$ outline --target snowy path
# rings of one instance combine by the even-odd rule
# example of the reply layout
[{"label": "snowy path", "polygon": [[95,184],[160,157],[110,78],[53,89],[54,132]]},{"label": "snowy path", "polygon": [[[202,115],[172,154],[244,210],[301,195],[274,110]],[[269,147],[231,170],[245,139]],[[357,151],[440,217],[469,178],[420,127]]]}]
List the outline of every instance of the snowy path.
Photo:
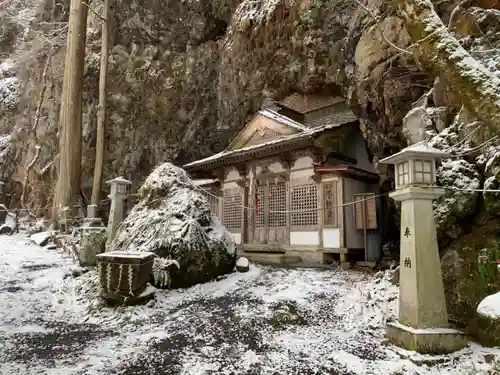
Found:
[{"label": "snowy path", "polygon": [[226,279],[180,291],[161,292],[154,303],[147,306],[114,310],[103,308],[92,297],[95,278],[91,273],[77,278],[63,278],[73,263],[55,251],[28,244],[22,236],[10,237],[1,236],[0,241],[0,366],[0,374],[187,374],[193,375],[314,374],[350,375],[443,374],[478,374],[487,372],[472,372],[473,365],[478,370],[491,368],[491,360],[500,358],[500,350],[486,349],[473,345],[453,357],[443,357],[437,367],[428,367],[428,358],[414,355],[414,361],[401,357],[401,352],[382,343],[385,320],[394,316],[397,289],[384,279],[353,282],[352,277],[341,271],[252,267],[248,274],[230,274]]}]

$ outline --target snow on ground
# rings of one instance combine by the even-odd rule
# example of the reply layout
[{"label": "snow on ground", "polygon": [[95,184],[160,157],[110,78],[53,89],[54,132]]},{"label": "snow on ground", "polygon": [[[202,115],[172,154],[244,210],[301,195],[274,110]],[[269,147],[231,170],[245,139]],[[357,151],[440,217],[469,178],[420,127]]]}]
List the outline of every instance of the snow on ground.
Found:
[{"label": "snow on ground", "polygon": [[[385,321],[395,316],[397,288],[389,283],[387,276],[377,278],[336,270],[290,269],[252,265],[249,272],[232,274],[221,280],[183,290],[158,292],[156,300],[145,306],[114,309],[102,308],[95,297],[96,278],[92,271],[79,277],[64,277],[73,266],[72,259],[54,251],[27,244],[24,236],[0,237],[0,374],[149,374],[221,375],[284,374],[385,375],[478,374],[492,367],[491,362],[500,358],[500,350],[486,349],[474,344],[453,356],[431,357],[409,353],[385,344],[383,338]],[[431,365],[436,358],[440,364]]]}]

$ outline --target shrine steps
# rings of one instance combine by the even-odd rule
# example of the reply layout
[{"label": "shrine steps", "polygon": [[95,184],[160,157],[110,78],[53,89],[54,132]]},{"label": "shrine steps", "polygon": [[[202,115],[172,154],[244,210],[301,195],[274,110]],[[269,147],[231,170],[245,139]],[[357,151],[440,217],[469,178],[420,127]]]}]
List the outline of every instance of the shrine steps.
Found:
[{"label": "shrine steps", "polygon": [[261,244],[246,244],[244,245],[238,245],[238,256],[246,258],[252,262],[269,265],[281,265],[311,267],[320,267],[326,265],[326,258],[333,252],[337,253],[340,257],[341,263],[347,264],[346,259],[347,249],[330,249],[326,250],[313,246],[300,246]]}]

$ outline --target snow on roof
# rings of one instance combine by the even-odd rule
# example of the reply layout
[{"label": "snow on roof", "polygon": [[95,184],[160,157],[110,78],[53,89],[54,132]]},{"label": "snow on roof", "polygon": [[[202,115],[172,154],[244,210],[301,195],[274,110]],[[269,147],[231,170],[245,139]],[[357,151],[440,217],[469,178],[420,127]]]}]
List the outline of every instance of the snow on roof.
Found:
[{"label": "snow on roof", "polygon": [[421,141],[405,148],[399,152],[395,154],[384,159],[380,160],[380,163],[389,164],[393,164],[402,161],[411,159],[417,157],[424,157],[436,159],[450,157],[451,155],[450,153],[440,150],[429,145],[427,141]]},{"label": "snow on roof", "polygon": [[258,113],[269,118],[288,126],[289,126],[301,131],[308,130],[309,128],[275,111],[268,108],[261,110]]},{"label": "snow on roof", "polygon": [[231,150],[234,145],[240,138],[245,131],[257,116],[261,115],[266,117],[272,120],[295,129],[300,131],[304,131],[309,129],[309,127],[303,125],[275,111],[270,108],[264,108],[257,113],[245,126],[231,142],[227,148],[223,152]]},{"label": "snow on roof", "polygon": [[291,141],[309,137],[322,132],[328,130],[339,127],[344,124],[330,124],[325,126],[309,129],[300,133],[285,136],[262,143],[234,150],[220,152],[209,157],[192,162],[184,165],[183,168],[190,168],[202,165],[208,162],[212,162],[223,158],[238,154],[256,150],[263,149],[272,145],[275,145]]},{"label": "snow on roof", "polygon": [[123,178],[124,177],[120,176],[116,178],[108,181],[107,180],[106,184],[117,183],[121,183],[129,185],[133,183],[132,182]]},{"label": "snow on roof", "polygon": [[216,179],[193,179],[192,181],[195,186],[203,186],[208,185],[219,181]]}]

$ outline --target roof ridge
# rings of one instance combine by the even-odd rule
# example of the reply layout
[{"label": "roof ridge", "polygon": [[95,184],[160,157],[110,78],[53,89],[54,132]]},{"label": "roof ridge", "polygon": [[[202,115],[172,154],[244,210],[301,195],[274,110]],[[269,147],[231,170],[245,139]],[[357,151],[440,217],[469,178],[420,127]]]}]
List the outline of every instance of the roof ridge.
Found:
[{"label": "roof ridge", "polygon": [[[310,129],[310,128],[286,116],[276,111],[269,108],[266,108],[259,110],[258,114],[259,113],[266,116],[265,112],[268,112],[281,119],[285,119],[287,123],[281,122],[285,125],[290,125],[295,128],[301,130],[305,130]],[[279,119],[275,119],[278,120],[279,122]]]}]

